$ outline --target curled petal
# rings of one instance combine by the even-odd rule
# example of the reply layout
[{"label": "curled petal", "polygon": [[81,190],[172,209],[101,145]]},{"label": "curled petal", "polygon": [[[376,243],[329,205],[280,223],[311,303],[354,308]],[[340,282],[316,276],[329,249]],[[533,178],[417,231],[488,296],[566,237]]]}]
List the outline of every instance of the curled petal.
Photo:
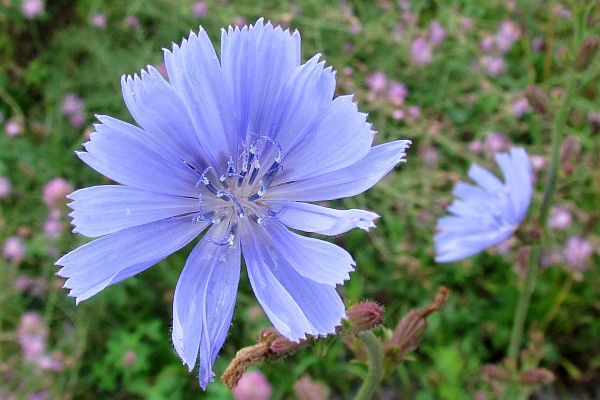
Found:
[{"label": "curled petal", "polygon": [[292,229],[332,236],[338,235],[346,232],[354,228],[359,228],[365,230],[376,226],[373,221],[380,217],[372,212],[357,209],[343,210],[338,210],[311,204],[298,202],[270,201],[271,210],[276,214],[278,220]]}]

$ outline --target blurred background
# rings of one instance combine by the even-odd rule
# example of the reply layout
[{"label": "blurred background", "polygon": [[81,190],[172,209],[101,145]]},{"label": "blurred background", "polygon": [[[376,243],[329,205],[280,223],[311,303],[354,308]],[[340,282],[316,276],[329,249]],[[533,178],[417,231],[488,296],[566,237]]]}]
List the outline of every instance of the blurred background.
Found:
[{"label": "blurred background", "polygon": [[[356,231],[331,239],[353,253],[358,269],[339,291],[349,303],[371,298],[386,307],[384,327],[392,330],[406,311],[427,304],[441,284],[453,291],[446,307],[433,316],[417,350],[387,375],[377,396],[383,399],[494,399],[495,380],[486,365],[501,362],[508,345],[522,271],[516,238],[459,263],[435,265],[433,239],[436,222],[452,199],[452,187],[473,161],[495,171],[492,154],[516,144],[527,148],[538,180],[525,232],[534,230],[548,157],[553,117],[564,93],[574,59],[585,57],[577,48],[584,37],[600,35],[600,11],[589,1],[376,0],[372,1],[164,0],[0,0],[0,399],[150,399],[233,398],[221,382],[211,383],[205,393],[198,388],[197,372],[189,373],[175,354],[170,341],[173,290],[190,248],[183,250],[140,275],[110,287],[76,307],[56,273],[54,260],[87,240],[70,232],[66,194],[78,188],[110,182],[79,161],[75,155],[92,131],[96,114],[106,114],[132,122],[121,97],[120,78],[152,65],[164,72],[162,52],[202,25],[218,48],[222,26],[251,24],[260,17],[301,32],[303,61],[318,53],[337,71],[337,94],[355,93],[355,99],[377,131],[376,143],[400,139],[413,140],[407,161],[366,194],[332,203],[333,207],[370,209],[381,215],[377,230]],[[600,191],[600,61],[593,57],[578,74],[578,82],[568,116],[557,187],[544,256],[526,327],[539,344],[539,364],[555,373],[555,382],[536,388],[538,399],[591,399],[600,397],[600,271],[598,267]],[[304,349],[284,360],[257,365],[253,385],[272,398],[350,398],[365,377],[366,367],[341,340],[331,340],[327,345]],[[243,275],[231,332],[215,365],[217,379],[240,348],[254,344],[259,331],[269,324]],[[308,389],[315,397],[303,397]]]}]

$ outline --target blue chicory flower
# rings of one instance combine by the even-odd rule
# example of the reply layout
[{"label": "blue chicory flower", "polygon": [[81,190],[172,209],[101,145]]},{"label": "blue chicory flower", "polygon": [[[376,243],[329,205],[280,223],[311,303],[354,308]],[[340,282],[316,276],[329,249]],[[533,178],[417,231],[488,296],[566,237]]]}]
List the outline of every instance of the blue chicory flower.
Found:
[{"label": "blue chicory flower", "polygon": [[65,285],[77,302],[86,300],[106,287],[137,274],[166,258],[206,231],[189,256],[177,284],[174,296],[172,340],[176,351],[191,372],[199,358],[199,382],[203,388],[213,379],[211,368],[227,335],[235,305],[242,253],[254,293],[274,327],[290,341],[332,333],[345,316],[344,306],[334,287],[348,279],[355,262],[345,250],[329,242],[298,235],[287,228],[326,235],[337,235],[354,228],[369,229],[378,215],[364,210],[337,210],[307,203],[353,196],[370,188],[404,159],[409,141],[402,140],[371,147],[374,135],[364,113],[359,113],[351,95],[334,98],[335,74],[317,55],[301,65],[299,33],[281,29],[259,19],[254,26],[222,30],[220,62],[204,29],[164,53],[169,83],[151,66],[139,76],[122,77],[122,90],[126,105],[140,127],[103,115],[79,157],[88,165],[121,185],[94,186],[70,194],[74,232],[99,238],[72,251],[57,261],[59,276],[68,278]]},{"label": "blue chicory flower", "polygon": [[436,262],[451,262],[461,260],[479,252],[486,248],[500,243],[509,237],[524,219],[530,204],[532,193],[532,168],[527,154],[523,148],[511,148],[510,153],[496,153],[495,158],[503,174],[505,183],[501,182],[494,174],[476,164],[471,165],[468,174],[480,187],[459,181],[454,190],[454,195],[458,198],[449,206],[449,212],[455,214],[440,218],[437,225],[438,232],[435,236]]}]

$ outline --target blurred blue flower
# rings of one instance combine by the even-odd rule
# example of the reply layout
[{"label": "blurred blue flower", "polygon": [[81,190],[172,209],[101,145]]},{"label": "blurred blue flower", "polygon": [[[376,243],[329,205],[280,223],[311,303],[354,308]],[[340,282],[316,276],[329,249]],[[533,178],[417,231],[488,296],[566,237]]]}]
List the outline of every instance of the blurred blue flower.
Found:
[{"label": "blurred blue flower", "polygon": [[436,262],[451,262],[463,259],[479,252],[486,248],[500,243],[509,237],[523,220],[529,207],[532,195],[532,170],[528,156],[523,148],[512,148],[509,153],[497,153],[495,157],[504,177],[504,183],[490,172],[476,164],[472,165],[468,174],[479,186],[458,181],[453,194],[458,198],[449,206],[449,211],[452,215],[440,218],[437,225],[438,232],[435,236]]},{"label": "blurred blue flower", "polygon": [[204,29],[164,53],[169,83],[151,66],[139,76],[122,77],[122,91],[127,107],[140,127],[103,115],[79,157],[92,168],[121,184],[85,188],[70,194],[74,231],[97,239],[74,250],[56,262],[62,267],[57,275],[67,278],[65,286],[79,303],[108,286],[140,273],[186,245],[206,231],[187,259],[174,293],[172,338],[176,351],[191,371],[200,358],[200,385],[204,388],[213,376],[211,369],[229,329],[236,298],[242,253],[254,293],[276,329],[290,341],[334,332],[345,316],[344,306],[334,287],[348,279],[355,263],[346,251],[332,243],[298,235],[287,228],[326,235],[337,235],[357,227],[363,229],[373,228],[377,214],[361,210],[336,210],[306,203],[355,196],[371,187],[403,160],[409,141],[402,140],[372,147],[374,132],[350,96],[334,97],[335,73],[316,56],[301,65],[299,32],[284,31],[260,19],[254,26],[223,30],[220,62]]}]

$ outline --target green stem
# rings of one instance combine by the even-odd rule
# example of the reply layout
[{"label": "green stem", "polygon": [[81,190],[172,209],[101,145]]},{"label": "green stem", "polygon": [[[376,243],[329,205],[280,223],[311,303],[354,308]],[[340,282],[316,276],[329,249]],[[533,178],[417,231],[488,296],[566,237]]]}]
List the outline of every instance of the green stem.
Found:
[{"label": "green stem", "polygon": [[379,341],[372,331],[367,331],[357,336],[366,346],[369,354],[368,371],[367,375],[359,391],[355,397],[355,400],[366,400],[371,399],[381,380],[383,375],[383,365],[384,357],[383,350]]},{"label": "green stem", "polygon": [[[551,149],[551,157],[545,180],[544,193],[540,212],[539,223],[543,233],[540,241],[533,246],[527,267],[526,275],[516,308],[514,321],[507,356],[516,371],[519,350],[521,345],[525,321],[529,306],[532,294],[534,290],[537,276],[537,269],[539,261],[540,244],[545,238],[545,232],[553,196],[555,191],[558,169],[560,161],[560,147],[562,142],[563,132],[574,93],[577,81],[577,77],[573,66],[571,67],[567,79],[567,88],[561,105],[556,115],[555,121],[553,125]],[[579,32],[575,31],[575,37],[579,36]]]},{"label": "green stem", "polygon": [[532,294],[534,290],[537,278],[537,269],[540,246],[536,244],[532,249],[529,259],[524,283],[521,289],[519,298],[515,312],[515,318],[513,324],[510,342],[508,350],[508,358],[511,362],[511,365],[516,366],[519,351],[524,330],[524,326]]},{"label": "green stem", "polygon": [[575,89],[577,79],[576,78],[574,69],[571,69],[568,76],[566,92],[562,103],[555,120],[554,128],[552,134],[552,146],[550,163],[546,174],[544,195],[540,211],[540,225],[543,230],[545,229],[556,184],[556,180],[560,158],[560,146],[562,142],[563,132]]}]

